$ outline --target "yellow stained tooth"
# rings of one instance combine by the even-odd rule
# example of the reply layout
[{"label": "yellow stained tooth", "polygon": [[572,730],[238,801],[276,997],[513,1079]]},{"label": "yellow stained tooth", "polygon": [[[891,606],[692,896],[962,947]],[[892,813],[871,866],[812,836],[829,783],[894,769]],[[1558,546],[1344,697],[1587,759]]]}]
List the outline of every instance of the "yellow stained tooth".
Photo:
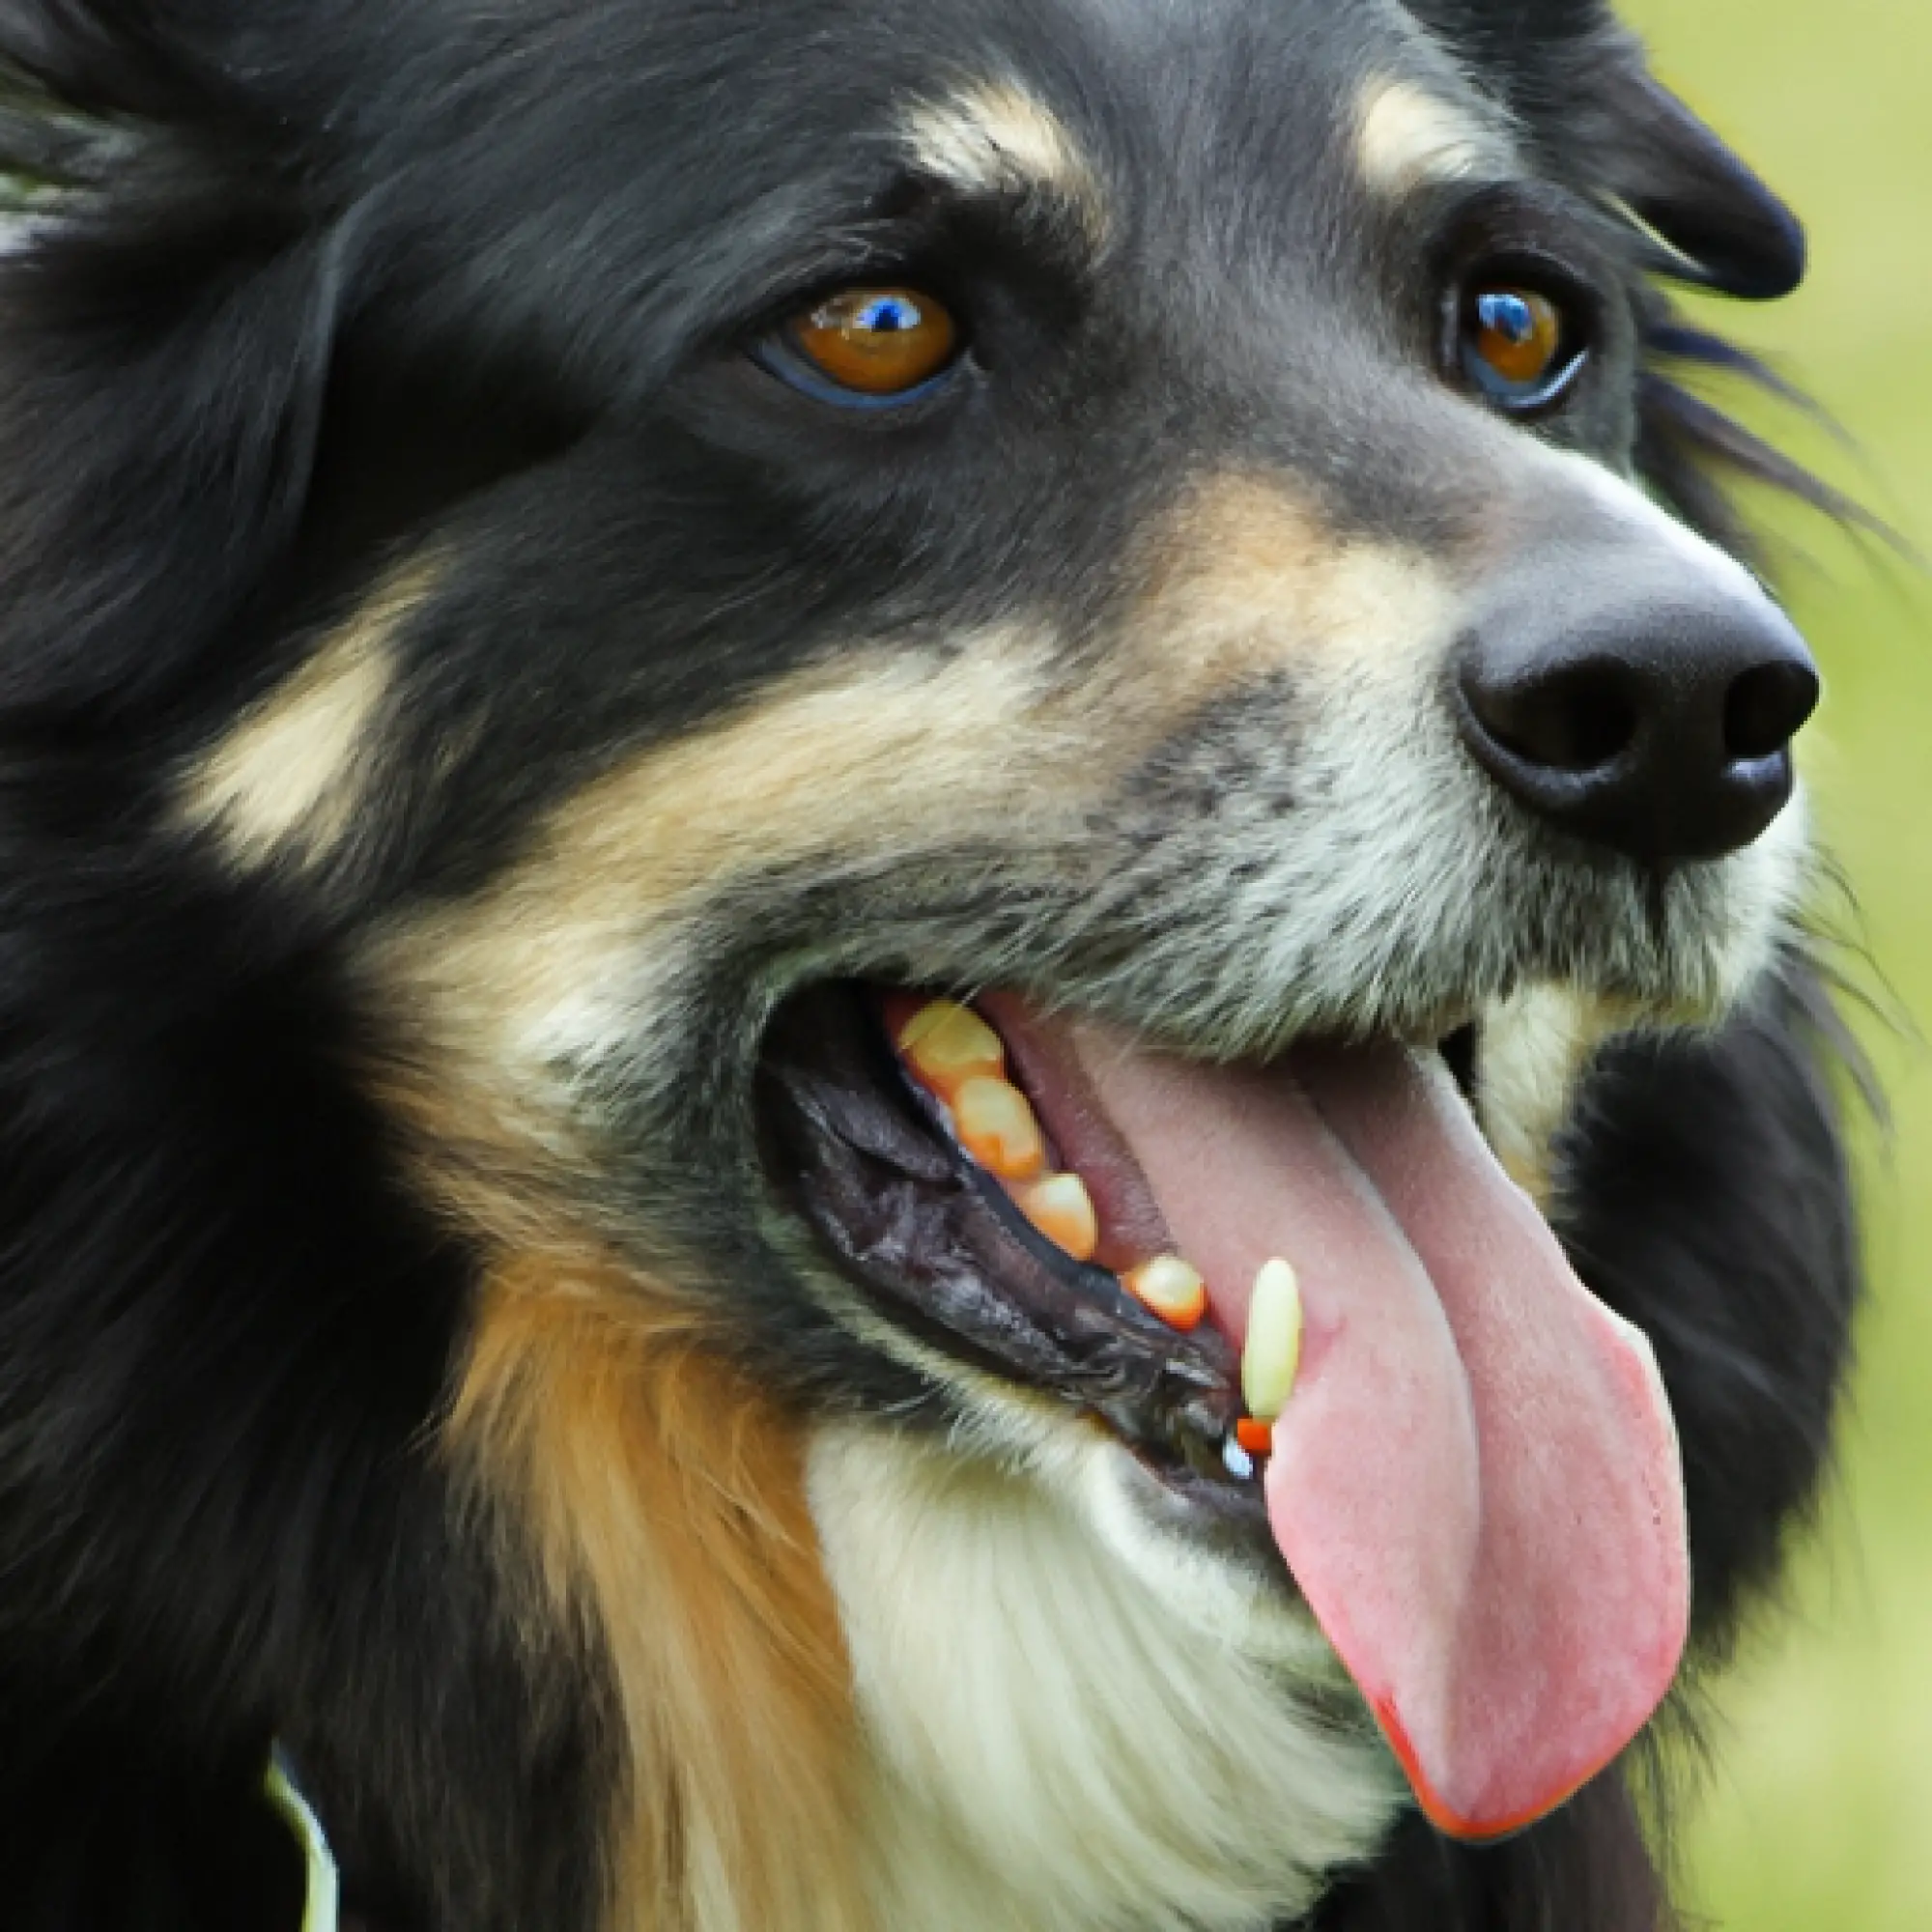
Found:
[{"label": "yellow stained tooth", "polygon": [[954,1126],[960,1142],[980,1164],[1004,1180],[1030,1182],[1045,1173],[1044,1142],[1030,1103],[1021,1092],[1005,1079],[978,1076],[966,1080],[951,1098]]},{"label": "yellow stained tooth", "polygon": [[1013,1197],[1025,1217],[1037,1231],[1078,1262],[1091,1260],[1098,1244],[1097,1215],[1084,1180],[1076,1174],[1051,1174],[1016,1188]]},{"label": "yellow stained tooth", "polygon": [[966,1082],[977,1077],[1004,1078],[1005,1049],[997,1033],[969,1009],[952,1001],[934,1000],[918,1009],[900,1027],[896,1042],[920,1079],[950,1102]]},{"label": "yellow stained tooth", "polygon": [[1120,1278],[1123,1287],[1162,1321],[1183,1332],[1193,1330],[1206,1316],[1208,1301],[1205,1283],[1200,1273],[1179,1256],[1159,1256],[1125,1272]]},{"label": "yellow stained tooth", "polygon": [[1248,1412],[1262,1423],[1273,1424],[1287,1406],[1297,1376],[1303,1322],[1303,1310],[1297,1276],[1290,1263],[1278,1258],[1269,1261],[1258,1271],[1251,1302],[1241,1368],[1242,1391]]}]

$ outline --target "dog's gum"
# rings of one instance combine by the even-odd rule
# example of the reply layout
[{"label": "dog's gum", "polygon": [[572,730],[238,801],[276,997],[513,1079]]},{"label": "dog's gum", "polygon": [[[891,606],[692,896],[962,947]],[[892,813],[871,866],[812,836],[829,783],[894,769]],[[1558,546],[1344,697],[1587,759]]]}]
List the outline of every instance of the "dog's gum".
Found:
[{"label": "dog's gum", "polygon": [[1098,1246],[1099,1234],[1096,1210],[1085,1182],[1076,1173],[1047,1174],[1037,1180],[1018,1185],[1012,1190],[1014,1202],[1034,1228],[1077,1262],[1090,1262]]},{"label": "dog's gum", "polygon": [[1124,1289],[1167,1324],[1184,1333],[1197,1327],[1207,1313],[1208,1301],[1205,1280],[1195,1268],[1179,1257],[1164,1254],[1124,1272],[1120,1278]]},{"label": "dog's gum", "polygon": [[1260,1423],[1270,1426],[1283,1412],[1291,1397],[1298,1369],[1303,1319],[1302,1303],[1296,1272],[1289,1263],[1277,1257],[1264,1264],[1256,1276],[1241,1364],[1242,1392],[1249,1413]]},{"label": "dog's gum", "polygon": [[966,1083],[977,1078],[1004,1079],[1006,1051],[998,1035],[972,1009],[951,1001],[932,1000],[919,1009],[900,1026],[895,1042],[912,1069],[923,1084],[951,1104]]},{"label": "dog's gum", "polygon": [[1046,1164],[1044,1141],[1030,1103],[1020,1090],[1004,1079],[980,1075],[966,1080],[952,1097],[953,1126],[961,1144],[978,1163],[1003,1180],[1031,1181],[1044,1176]]}]

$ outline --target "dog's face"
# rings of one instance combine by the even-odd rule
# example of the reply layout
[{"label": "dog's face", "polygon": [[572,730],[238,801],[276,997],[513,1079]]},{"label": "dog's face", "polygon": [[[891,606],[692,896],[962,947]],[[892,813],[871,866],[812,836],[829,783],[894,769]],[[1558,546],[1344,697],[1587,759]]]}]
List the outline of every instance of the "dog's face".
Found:
[{"label": "dog's face", "polygon": [[[876,36],[865,20],[760,23],[753,51],[708,15],[598,22],[547,51],[575,112],[518,122],[516,77],[482,67],[409,137],[355,251],[399,251],[381,348],[350,331],[290,636],[246,668],[258,696],[183,759],[177,816],[238,870],[281,882],[338,928],[356,974],[478,1141],[527,1150],[632,1253],[682,1278],[745,1282],[733,1324],[856,1323],[759,1136],[782,1104],[756,1092],[775,1015],[830,983],[1022,991],[1228,1060],[1321,1034],[1437,1042],[1536,986],[1568,986],[1628,1018],[1710,1016],[1761,964],[1798,876],[1784,742],[1810,701],[1803,655],[1746,571],[1655,508],[1634,476],[1644,240],[1617,207],[1553,181],[1531,133],[1397,8],[1081,12],[977,7]],[[877,310],[843,332],[901,340],[883,393],[810,359],[823,316],[847,298]],[[1713,661],[1720,686],[1713,718],[1677,719],[1666,688]]]},{"label": "dog's face", "polygon": [[[1128,1208],[1082,1262],[1039,1238],[922,1100],[892,1037],[912,998],[989,999],[1018,1056],[1080,1033],[1237,1067],[1306,1050],[1449,1053],[1495,1146],[1537,1186],[1576,1063],[1606,1027],[1714,1016],[1764,964],[1803,877],[1786,744],[1816,694],[1804,654],[1748,572],[1661,509],[1639,477],[1655,267],[1759,293],[1790,278],[1790,236],[1763,193],[1660,98],[1591,10],[1554,8],[1509,51],[1482,8],[1294,0],[1177,8],[976,0],[931,12],[552,6],[497,38],[453,8],[366,33],[345,110],[305,130],[304,219],[261,247],[259,327],[329,341],[326,392],[288,405],[314,461],[285,567],[179,720],[162,820],[292,944],[327,953],[363,1021],[364,1077],[402,1129],[412,1179],[492,1257],[598,1253],[602,1304],[718,1342],[813,1443],[814,1504],[857,1649],[892,1478],[978,1461],[1076,1520],[1176,1626],[1333,1697],[1336,1678],[1229,1437],[1241,1399],[1234,1344],[1161,1323],[1112,1284],[1138,1258]],[[1585,49],[1617,79],[1575,128],[1539,120],[1538,68]],[[1358,1769],[1335,1845],[1383,1814],[1378,1776]],[[412,80],[404,116],[377,59]]]}]

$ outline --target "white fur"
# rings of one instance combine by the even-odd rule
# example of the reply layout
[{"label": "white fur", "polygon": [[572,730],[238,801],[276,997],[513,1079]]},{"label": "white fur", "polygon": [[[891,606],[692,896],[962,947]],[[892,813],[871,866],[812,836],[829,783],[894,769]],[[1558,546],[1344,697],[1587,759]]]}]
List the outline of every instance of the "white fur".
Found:
[{"label": "white fur", "polygon": [[[1161,1534],[1135,1506],[1130,1459],[1098,1433],[1002,1405],[1026,1450],[1002,1456],[850,1424],[823,1434],[811,1454],[811,1501],[849,1643],[866,1743],[864,1835],[880,1923],[942,1932],[1258,1932],[1307,1908],[1329,1870],[1373,1852],[1401,1800],[1401,1778],[1313,1628],[1276,1586]],[[1331,1714],[1319,1716],[1305,1693],[1320,1686]]]}]

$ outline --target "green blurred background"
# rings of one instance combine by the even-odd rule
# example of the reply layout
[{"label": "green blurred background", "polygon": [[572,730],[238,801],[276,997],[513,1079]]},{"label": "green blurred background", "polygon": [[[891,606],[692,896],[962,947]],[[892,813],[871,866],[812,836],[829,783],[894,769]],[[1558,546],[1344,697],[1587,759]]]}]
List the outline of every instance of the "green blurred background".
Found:
[{"label": "green blurred background", "polygon": [[[1723,1697],[1715,1764],[1686,1847],[1690,1906],[1736,1932],[1932,1932],[1932,1053],[1912,1029],[1932,1037],[1932,587],[1912,569],[1804,519],[1776,514],[1783,581],[1824,664],[1830,695],[1806,765],[1820,822],[1852,880],[1861,911],[1855,925],[1894,1006],[1894,1025],[1863,1028],[1894,1105],[1894,1135],[1865,1152],[1865,1195],[1874,1287],[1841,1470],[1785,1611],[1763,1620]],[[1855,454],[1763,409],[1747,412],[1866,501],[1918,547],[1932,552],[1932,0],[1623,0],[1626,14],[1649,41],[1660,71],[1794,202],[1812,231],[1813,279],[1794,300],[1767,312],[1730,305],[1719,319],[1808,389],[1855,440]]]}]

